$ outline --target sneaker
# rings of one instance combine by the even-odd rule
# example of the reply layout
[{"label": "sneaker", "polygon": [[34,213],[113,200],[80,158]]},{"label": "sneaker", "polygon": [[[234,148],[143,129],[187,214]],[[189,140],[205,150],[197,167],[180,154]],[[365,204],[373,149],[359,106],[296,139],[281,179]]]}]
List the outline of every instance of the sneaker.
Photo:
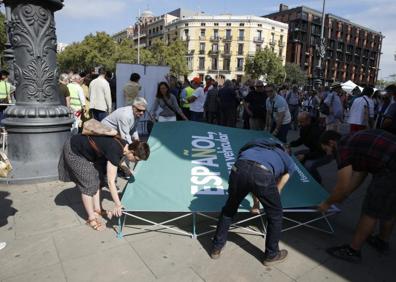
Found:
[{"label": "sneaker", "polygon": [[223,250],[219,249],[213,248],[211,252],[210,256],[212,259],[216,259],[220,258],[221,252]]},{"label": "sneaker", "polygon": [[4,249],[6,246],[6,242],[0,242],[0,250]]},{"label": "sneaker", "polygon": [[379,238],[378,235],[372,235],[367,239],[367,243],[372,247],[378,251],[378,252],[383,254],[384,253],[388,252],[390,250],[389,243]]},{"label": "sneaker", "polygon": [[271,266],[278,263],[285,261],[287,257],[288,253],[288,251],[286,250],[280,250],[276,256],[272,258],[268,258],[264,259],[263,264],[266,266]]},{"label": "sneaker", "polygon": [[328,248],[326,251],[327,253],[336,258],[344,260],[349,262],[356,263],[360,263],[361,261],[361,252],[353,249],[348,245],[343,245],[341,246]]}]

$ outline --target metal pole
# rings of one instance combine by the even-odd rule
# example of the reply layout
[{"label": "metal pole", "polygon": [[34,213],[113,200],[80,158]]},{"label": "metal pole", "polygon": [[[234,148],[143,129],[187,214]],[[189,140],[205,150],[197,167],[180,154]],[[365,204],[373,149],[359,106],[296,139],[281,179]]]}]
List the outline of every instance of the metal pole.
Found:
[{"label": "metal pole", "polygon": [[140,64],[140,23],[141,25],[140,16],[140,10],[139,8],[138,21],[138,41],[137,56],[137,63]]},{"label": "metal pole", "polygon": [[[323,0],[322,17],[321,34],[320,38],[320,42],[321,46],[319,47],[323,48],[322,46],[324,45],[323,38],[324,40],[324,35],[325,19],[325,0]],[[318,67],[321,68],[322,60],[322,56],[319,56]]]}]

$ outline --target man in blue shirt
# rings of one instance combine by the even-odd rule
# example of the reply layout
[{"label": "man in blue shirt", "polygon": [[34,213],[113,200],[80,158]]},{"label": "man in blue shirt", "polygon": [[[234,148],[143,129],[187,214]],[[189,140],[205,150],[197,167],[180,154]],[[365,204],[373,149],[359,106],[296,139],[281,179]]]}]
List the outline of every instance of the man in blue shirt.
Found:
[{"label": "man in blue shirt", "polygon": [[211,253],[211,258],[216,259],[220,257],[221,251],[225,245],[229,228],[242,200],[250,193],[257,197],[262,204],[266,212],[268,221],[266,241],[265,257],[263,263],[264,265],[269,266],[282,261],[286,259],[288,252],[285,250],[279,250],[279,243],[282,226],[282,217],[283,211],[280,198],[280,192],[289,179],[295,169],[295,164],[279,142],[274,139],[260,139],[247,144],[241,148],[238,158],[231,171],[228,192],[229,196],[220,216],[213,242],[213,247]]}]

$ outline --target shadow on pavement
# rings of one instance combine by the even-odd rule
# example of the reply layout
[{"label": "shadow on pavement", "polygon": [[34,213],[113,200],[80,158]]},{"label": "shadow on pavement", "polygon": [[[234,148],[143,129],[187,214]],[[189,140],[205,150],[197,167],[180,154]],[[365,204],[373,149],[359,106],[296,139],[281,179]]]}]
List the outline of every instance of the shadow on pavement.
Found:
[{"label": "shadow on pavement", "polygon": [[17,211],[16,209],[12,207],[13,200],[7,199],[7,197],[11,195],[10,194],[9,192],[1,191],[0,192],[0,227],[4,226],[8,224],[8,217],[10,216],[14,216]]}]

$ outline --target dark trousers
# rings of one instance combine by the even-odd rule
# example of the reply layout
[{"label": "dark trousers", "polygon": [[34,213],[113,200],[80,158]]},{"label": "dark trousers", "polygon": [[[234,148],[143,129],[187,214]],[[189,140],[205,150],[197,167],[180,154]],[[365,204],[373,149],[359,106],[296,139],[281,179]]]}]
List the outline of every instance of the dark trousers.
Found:
[{"label": "dark trousers", "polygon": [[[289,124],[281,125],[281,127],[279,129],[278,134],[275,135],[276,139],[277,138],[284,143],[287,143],[287,135],[290,128],[290,122]],[[271,132],[275,129],[276,125],[274,122],[272,126]]]},{"label": "dark trousers", "polygon": [[281,204],[280,195],[277,188],[276,181],[272,173],[257,166],[257,163],[246,160],[237,160],[232,170],[229,178],[228,199],[222,211],[217,227],[216,233],[213,241],[214,249],[222,249],[226,242],[229,228],[232,222],[232,219],[237,212],[239,206],[243,199],[250,193],[256,196],[264,207],[267,217],[268,222],[266,239],[265,254],[265,258],[272,258],[278,254],[279,250],[279,243],[282,226],[282,218],[283,212]]},{"label": "dark trousers", "polygon": [[297,121],[299,110],[299,105],[289,105],[289,109],[291,116],[291,121],[294,130],[297,130],[298,126],[298,121]]},{"label": "dark trousers", "polygon": [[[303,162],[302,162],[304,166],[314,179],[315,179],[320,185],[322,180],[318,170],[318,168],[327,164],[331,162],[334,158],[332,155],[324,155],[320,157],[315,159],[304,160]],[[303,150],[295,153],[295,155],[299,155],[300,154],[305,155],[310,152],[308,151],[310,150]]]},{"label": "dark trousers", "polygon": [[90,109],[92,117],[96,120],[99,121],[101,121],[108,115],[106,111],[103,111],[95,109]]},{"label": "dark trousers", "polygon": [[220,124],[224,126],[233,127],[237,126],[236,125],[236,117],[237,119],[236,109],[233,107],[229,108],[221,109],[221,120]]},{"label": "dark trousers", "polygon": [[198,112],[190,111],[191,117],[191,121],[202,122],[203,122],[203,112]]},{"label": "dark trousers", "polygon": [[190,120],[191,119],[191,115],[190,110],[189,108],[185,108],[183,107],[181,108],[184,115]]},{"label": "dark trousers", "polygon": [[205,114],[206,122],[209,123],[214,124],[218,124],[218,113],[216,112],[206,112]]}]

